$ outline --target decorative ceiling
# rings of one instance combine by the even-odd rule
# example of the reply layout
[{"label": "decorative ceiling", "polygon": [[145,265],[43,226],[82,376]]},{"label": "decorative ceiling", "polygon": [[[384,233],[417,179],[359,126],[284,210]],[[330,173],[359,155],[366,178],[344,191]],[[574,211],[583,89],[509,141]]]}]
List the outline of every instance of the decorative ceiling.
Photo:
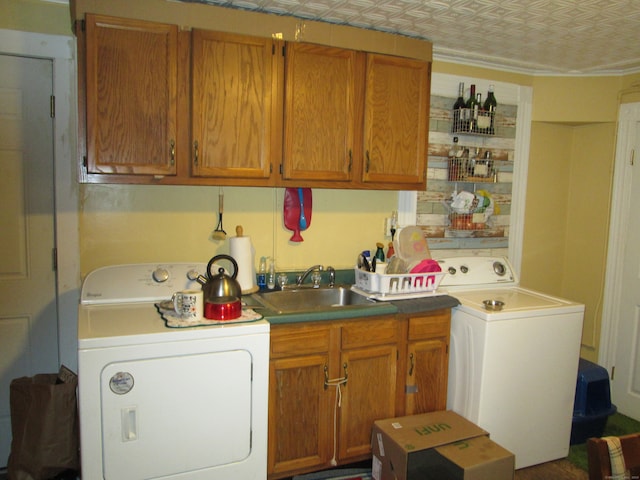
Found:
[{"label": "decorative ceiling", "polygon": [[531,74],[590,75],[640,73],[640,0],[355,0],[183,0],[220,6],[296,17],[302,19],[328,22],[388,32],[430,40],[433,44],[434,58],[438,60],[460,62]]}]

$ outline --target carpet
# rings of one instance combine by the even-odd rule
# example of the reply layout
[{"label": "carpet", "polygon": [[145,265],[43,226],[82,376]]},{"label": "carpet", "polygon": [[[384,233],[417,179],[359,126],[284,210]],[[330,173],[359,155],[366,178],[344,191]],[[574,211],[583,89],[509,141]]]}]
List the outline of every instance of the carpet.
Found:
[{"label": "carpet", "polygon": [[326,471],[313,473],[305,475],[301,475],[293,477],[293,480],[371,480],[371,469],[359,469],[354,468],[352,469],[337,469]]},{"label": "carpet", "polygon": [[[632,433],[640,432],[640,422],[619,413],[613,413],[607,420],[602,437],[611,436],[619,436]],[[588,470],[588,461],[587,456],[586,443],[571,445],[567,460],[574,465],[586,471]]]}]

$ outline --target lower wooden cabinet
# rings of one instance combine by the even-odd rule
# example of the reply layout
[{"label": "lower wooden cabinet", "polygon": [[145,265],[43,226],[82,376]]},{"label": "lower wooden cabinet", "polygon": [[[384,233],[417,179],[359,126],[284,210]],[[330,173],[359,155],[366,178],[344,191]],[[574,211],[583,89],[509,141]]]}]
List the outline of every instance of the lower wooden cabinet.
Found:
[{"label": "lower wooden cabinet", "polygon": [[371,427],[375,420],[445,408],[450,316],[449,309],[410,318],[401,315],[332,321],[271,325],[268,473],[269,479],[277,479],[363,460],[370,458]]},{"label": "lower wooden cabinet", "polygon": [[407,353],[407,364],[405,386],[405,414],[410,415],[446,409],[449,350],[450,324],[450,310],[435,315],[409,318]]}]

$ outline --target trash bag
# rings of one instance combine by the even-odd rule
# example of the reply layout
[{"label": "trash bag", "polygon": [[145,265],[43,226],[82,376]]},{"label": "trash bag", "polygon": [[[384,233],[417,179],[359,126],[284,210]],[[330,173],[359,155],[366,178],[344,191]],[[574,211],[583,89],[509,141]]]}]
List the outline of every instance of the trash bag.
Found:
[{"label": "trash bag", "polygon": [[8,480],[41,480],[58,478],[71,472],[79,472],[79,426],[76,391],[77,387],[77,376],[63,365],[59,374],[39,374],[32,377],[23,377],[12,380],[10,387],[10,401],[12,437],[11,450],[8,462]]}]

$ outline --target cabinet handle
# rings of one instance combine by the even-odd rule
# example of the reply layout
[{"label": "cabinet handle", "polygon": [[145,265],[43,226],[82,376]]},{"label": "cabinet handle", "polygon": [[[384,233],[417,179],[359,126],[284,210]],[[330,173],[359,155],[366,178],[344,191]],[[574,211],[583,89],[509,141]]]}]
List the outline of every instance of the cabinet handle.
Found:
[{"label": "cabinet handle", "polygon": [[199,153],[199,147],[197,139],[195,142],[194,140],[194,162],[197,166],[198,162]]},{"label": "cabinet handle", "polygon": [[324,388],[326,391],[329,386],[341,387],[339,386],[346,386],[348,377],[347,366],[346,362],[343,364],[344,376],[340,378],[329,380],[328,367],[325,363],[324,368]]},{"label": "cabinet handle", "polygon": [[170,141],[170,164],[173,165],[175,164],[175,142],[172,138]]},{"label": "cabinet handle", "polygon": [[366,152],[366,168],[365,170],[367,174],[369,172],[370,164],[370,157],[368,149]]},{"label": "cabinet handle", "polygon": [[350,148],[349,152],[349,156],[348,171],[351,172],[353,160],[352,155],[352,151]]},{"label": "cabinet handle", "polygon": [[412,376],[414,368],[414,355],[412,352],[409,356],[410,364],[409,372],[409,376]]}]

